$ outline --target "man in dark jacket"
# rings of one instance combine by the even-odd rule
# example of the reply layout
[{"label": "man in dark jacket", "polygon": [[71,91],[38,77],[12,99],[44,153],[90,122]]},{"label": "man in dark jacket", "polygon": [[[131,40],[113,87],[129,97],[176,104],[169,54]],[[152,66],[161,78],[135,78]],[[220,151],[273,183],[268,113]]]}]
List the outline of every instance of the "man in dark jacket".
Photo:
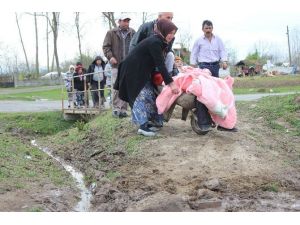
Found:
[{"label": "man in dark jacket", "polygon": [[[158,17],[156,20],[145,23],[139,27],[138,31],[135,34],[132,39],[130,43],[129,51],[131,52],[135,47],[136,45],[146,38],[149,37],[154,34],[154,29],[158,21],[162,19],[170,21],[172,21],[173,17],[173,13],[171,12],[159,12]],[[168,44],[168,45],[166,49],[164,49],[165,61],[166,66],[169,74],[172,76],[174,75],[173,72],[174,63],[175,59],[174,53],[172,51],[172,46],[174,42],[175,38]]]},{"label": "man in dark jacket", "polygon": [[[105,63],[103,59],[99,56],[96,56],[95,60],[91,64],[88,69],[88,74],[87,79],[90,84],[90,88],[94,107],[99,107],[99,92],[98,89],[103,89],[100,92],[101,99],[100,104],[102,106],[104,106],[105,97],[104,96],[104,88],[106,80],[106,77],[104,73],[105,67]],[[94,74],[89,74],[92,73]]]},{"label": "man in dark jacket", "polygon": [[[105,37],[103,44],[103,50],[104,54],[109,61],[112,67],[112,77],[111,81],[113,86],[117,77],[119,63],[128,55],[130,42],[135,32],[132,28],[128,27],[131,19],[123,13],[118,20],[119,26],[108,31]],[[112,94],[113,100],[112,104],[113,108],[113,116],[121,118],[127,116],[127,103],[121,100],[118,96],[118,91],[114,90]]]}]

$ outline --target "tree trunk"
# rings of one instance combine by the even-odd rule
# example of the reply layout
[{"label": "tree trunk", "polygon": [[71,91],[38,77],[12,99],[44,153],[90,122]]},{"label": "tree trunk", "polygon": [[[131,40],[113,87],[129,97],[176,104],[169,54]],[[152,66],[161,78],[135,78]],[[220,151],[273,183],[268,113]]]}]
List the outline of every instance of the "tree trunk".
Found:
[{"label": "tree trunk", "polygon": [[36,76],[39,77],[39,62],[38,47],[38,31],[37,22],[37,18],[36,11],[34,14],[35,28],[36,45]]},{"label": "tree trunk", "polygon": [[103,15],[105,20],[107,21],[110,29],[118,27],[117,26],[117,25],[115,21],[114,12],[102,12]]},{"label": "tree trunk", "polygon": [[81,42],[80,33],[80,29],[79,20],[80,12],[75,12],[76,16],[75,17],[75,23],[77,31],[77,35],[79,46],[80,59],[81,63],[83,61],[81,47]]},{"label": "tree trunk", "polygon": [[59,64],[59,60],[57,48],[58,31],[59,14],[61,13],[56,12],[52,12],[53,17],[52,20],[52,24],[51,28],[52,27],[54,43],[54,52],[56,64],[58,75],[60,78],[61,76],[61,70]]},{"label": "tree trunk", "polygon": [[22,46],[26,62],[26,66],[28,71],[29,74],[30,72],[30,70],[27,56],[25,48],[23,41],[21,32],[19,24],[18,19],[17,13],[15,13],[17,26],[18,28],[20,39]]},{"label": "tree trunk", "polygon": [[47,51],[47,72],[50,72],[49,59],[49,29],[48,25],[49,27],[48,16],[48,11],[46,14],[46,19],[47,23],[46,28],[46,35]]},{"label": "tree trunk", "polygon": [[143,12],[142,15],[142,24],[144,24],[146,22],[147,18],[147,12]]},{"label": "tree trunk", "polygon": [[52,56],[51,70],[52,72],[54,69],[54,63],[55,55],[54,50]]}]

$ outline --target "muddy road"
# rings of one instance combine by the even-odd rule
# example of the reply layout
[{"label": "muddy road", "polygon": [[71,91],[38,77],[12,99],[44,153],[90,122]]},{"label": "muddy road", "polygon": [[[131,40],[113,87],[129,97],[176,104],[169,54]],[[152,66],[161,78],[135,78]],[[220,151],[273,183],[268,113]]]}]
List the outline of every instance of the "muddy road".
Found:
[{"label": "muddy road", "polygon": [[113,182],[99,183],[93,202],[93,210],[98,211],[300,211],[300,163],[299,159],[300,143],[299,138],[289,137],[283,134],[273,132],[261,124],[263,118],[250,119],[241,113],[238,124],[239,132],[235,133],[212,131],[204,136],[196,135],[191,129],[189,122],[185,122],[175,118],[165,125],[158,138],[145,140],[140,147],[139,154],[117,168],[121,176]]},{"label": "muddy road", "polygon": [[[90,207],[90,211],[249,211],[300,211],[300,136],[292,136],[287,133],[270,129],[264,123],[264,118],[252,118],[248,111],[248,107],[255,107],[255,102],[250,104],[240,104],[238,108],[238,124],[239,132],[233,133],[214,130],[203,136],[199,136],[192,131],[189,121],[181,121],[179,110],[175,111],[173,118],[167,123],[155,138],[143,138],[135,154],[129,154],[122,143],[122,139],[128,136],[136,136],[136,129],[131,126],[120,128],[119,135],[120,145],[116,146],[112,151],[108,152],[101,149],[101,139],[94,130],[83,138],[82,142],[75,146],[58,145],[50,142],[44,142],[54,154],[62,158],[85,174],[89,174],[90,181],[87,186],[93,181],[96,185],[94,189]],[[70,192],[51,187],[53,194],[41,203],[47,211],[72,211],[81,194],[73,192],[71,197]],[[13,206],[25,204],[28,194],[18,191],[18,198],[13,198],[6,210],[11,211],[16,210]],[[88,149],[101,150],[96,155],[91,154]],[[37,195],[43,196],[44,192],[40,191]],[[12,194],[7,192],[3,199]],[[0,201],[0,208],[5,203]],[[34,199],[38,202],[38,196]],[[52,207],[47,206],[52,203]]]}]

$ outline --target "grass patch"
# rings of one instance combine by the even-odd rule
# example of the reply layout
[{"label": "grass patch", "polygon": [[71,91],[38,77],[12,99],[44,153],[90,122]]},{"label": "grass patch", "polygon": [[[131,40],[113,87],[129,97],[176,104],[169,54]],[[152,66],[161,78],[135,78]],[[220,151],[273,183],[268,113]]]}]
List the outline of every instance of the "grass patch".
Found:
[{"label": "grass patch", "polygon": [[300,104],[295,101],[296,98],[299,98],[300,94],[294,94],[296,95],[279,96],[265,97],[257,102],[255,107],[250,107],[248,112],[251,117],[255,118],[259,117],[263,117],[266,122],[271,128],[282,131],[286,132],[287,131],[294,135],[300,136],[300,117],[299,119]]},{"label": "grass patch", "polygon": [[279,184],[275,182],[276,183],[271,183],[263,185],[261,188],[263,191],[277,192],[276,193],[279,191]]},{"label": "grass patch", "polygon": [[0,193],[13,190],[26,188],[30,188],[31,184],[36,182],[41,183],[47,183],[51,182],[56,185],[60,186],[64,185],[68,185],[72,182],[72,179],[67,171],[57,165],[53,160],[40,150],[36,148],[31,146],[30,143],[25,144],[20,140],[6,133],[2,133],[0,137],[0,181]]},{"label": "grass patch", "polygon": [[28,210],[30,212],[43,212],[44,211],[42,207],[41,207],[35,206],[37,207],[33,207]]},{"label": "grass patch", "polygon": [[291,86],[287,87],[275,87],[271,88],[267,87],[263,88],[234,88],[233,91],[234,94],[246,94],[263,93],[276,93],[293,92],[300,92],[300,86]]},{"label": "grass patch", "polygon": [[[97,132],[98,136],[101,137],[101,140],[105,149],[110,150],[114,148],[117,145],[125,146],[126,149],[129,148],[133,149],[133,144],[127,146],[127,142],[131,142],[129,141],[136,138],[136,137],[129,134],[131,130],[130,131],[130,127],[132,127],[132,125],[129,120],[123,119],[113,118],[110,111],[103,113],[99,116],[89,122],[90,129],[88,132],[90,133]],[[135,141],[136,145],[139,142]]]},{"label": "grass patch", "polygon": [[[62,98],[62,93],[61,88],[56,88],[58,89],[46,90],[40,91],[28,92],[9,94],[1,94],[0,99],[1,100],[16,100],[33,101],[41,99],[56,100],[61,100]],[[63,93],[64,99],[67,99],[67,93],[65,90]]]},{"label": "grass patch", "polygon": [[4,113],[0,113],[0,123],[2,127],[5,131],[10,131],[14,129],[20,129],[24,132],[29,134],[50,135],[57,133],[60,131],[65,130],[69,128],[74,124],[70,121],[65,121],[62,116],[61,112],[39,112],[37,113],[12,113],[6,114]]},{"label": "grass patch", "polygon": [[106,174],[105,178],[111,181],[112,181],[121,176],[121,174],[117,171],[108,171]]},{"label": "grass patch", "polygon": [[[59,87],[54,89],[48,90],[36,90],[28,93],[28,89],[11,89],[9,90],[16,90],[16,93],[2,94],[0,96],[0,100],[16,100],[29,101],[33,101],[42,99],[55,100],[61,100],[63,95],[64,100],[67,100],[67,92],[65,88],[64,87],[63,92],[61,87]],[[105,89],[104,92],[105,97],[107,97],[109,93],[109,89]],[[90,102],[92,98],[89,89],[88,91],[89,96]],[[25,92],[20,92],[23,90]]]},{"label": "grass patch", "polygon": [[134,136],[128,139],[126,145],[126,149],[129,155],[130,153],[130,155],[136,153],[138,150],[139,143],[141,143],[141,141],[145,139],[145,138],[146,137],[138,135],[140,136]]},{"label": "grass patch", "polygon": [[300,76],[298,75],[293,76],[291,75],[283,75],[285,76],[267,77],[263,77],[259,76],[240,78],[235,78],[234,84],[234,88],[265,88],[269,89],[272,88],[283,87],[300,86]]},{"label": "grass patch", "polygon": [[263,77],[259,76],[240,78],[239,77],[235,78],[233,90],[234,94],[241,94],[262,93],[273,93],[292,92],[290,91],[299,92],[300,90],[300,76],[298,75],[293,76],[291,75],[283,75],[285,76],[267,77]]}]

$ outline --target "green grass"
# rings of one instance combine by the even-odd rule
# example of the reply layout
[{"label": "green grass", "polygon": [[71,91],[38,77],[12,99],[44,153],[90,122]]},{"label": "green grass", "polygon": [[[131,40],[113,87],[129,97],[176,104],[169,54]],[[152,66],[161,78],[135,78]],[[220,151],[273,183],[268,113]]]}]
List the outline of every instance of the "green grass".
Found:
[{"label": "green grass", "polygon": [[121,176],[121,174],[117,171],[108,171],[105,177],[107,179],[111,181],[112,181]]},{"label": "green grass", "polygon": [[246,94],[263,93],[276,93],[293,92],[300,92],[300,86],[291,86],[287,87],[277,87],[271,88],[267,87],[255,88],[234,88],[233,91],[234,94]]},{"label": "green grass", "polygon": [[136,149],[139,143],[142,139],[138,136],[130,134],[129,133],[134,129],[130,121],[126,120],[127,119],[122,120],[118,119],[112,117],[111,110],[107,112],[103,113],[99,116],[89,122],[89,123],[85,125],[91,128],[86,132],[90,133],[96,131],[98,136],[101,137],[101,140],[103,147],[109,151],[113,149],[117,145],[124,146],[128,153],[133,153]]},{"label": "green grass", "polygon": [[[37,91],[27,92],[28,90],[24,89],[24,92],[19,93],[1,94],[0,96],[0,100],[16,100],[29,101],[33,101],[42,99],[55,100],[61,100],[63,95],[64,100],[67,100],[67,93],[66,89],[63,89],[63,92],[61,88],[57,88],[55,89],[49,90]],[[107,95],[108,97],[108,91],[106,88],[104,93],[106,97]],[[90,99],[91,100],[92,98],[90,92],[91,91],[88,91]]]},{"label": "green grass", "polygon": [[234,82],[233,89],[234,94],[242,94],[263,93],[272,93],[289,92],[293,91],[298,92],[300,92],[300,76],[298,75],[292,76],[294,75],[281,75],[283,76],[267,77],[263,77],[259,76],[240,78],[235,78]]},{"label": "green grass", "polygon": [[[132,125],[129,119],[120,119],[112,117],[112,111],[107,111],[94,118],[87,122],[77,121],[70,129],[63,131],[51,136],[44,137],[42,141],[46,143],[45,145],[56,145],[54,148],[56,149],[58,154],[63,156],[72,152],[75,155],[80,156],[80,160],[86,159],[86,163],[88,163],[88,168],[84,170],[85,176],[85,182],[89,184],[97,179],[94,174],[93,170],[102,170],[107,171],[104,179],[112,180],[119,176],[119,173],[114,166],[119,164],[121,159],[117,155],[115,159],[113,153],[116,151],[121,151],[125,153],[124,161],[128,157],[139,153],[140,144],[143,139],[143,137],[137,135],[135,129]],[[98,151],[100,151],[99,155],[109,155],[110,159],[109,162],[100,160],[97,155],[91,158],[97,160],[97,164],[91,166],[89,162],[91,155]]]},{"label": "green grass", "polygon": [[0,113],[0,124],[2,129],[9,131],[16,129],[21,130],[27,134],[51,135],[67,129],[73,126],[73,122],[69,121],[65,121],[62,116],[61,112],[39,112],[37,113],[11,113],[7,114],[3,113]]},{"label": "green grass", "polygon": [[51,182],[59,186],[65,185],[69,185],[72,181],[68,172],[66,172],[63,168],[58,166],[50,157],[40,150],[32,146],[29,142],[27,143],[22,142],[20,139],[13,136],[8,133],[1,133],[0,138],[0,193],[3,193],[7,191],[26,188],[30,188],[31,184],[36,182],[41,183],[47,183]]},{"label": "green grass", "polygon": [[[1,94],[0,99],[1,100],[16,100],[33,101],[41,99],[56,100],[61,100],[62,98],[62,92],[61,88],[57,88],[59,89],[48,90],[40,91],[29,92],[10,94]],[[63,92],[64,98],[65,99],[67,99],[67,95],[66,91]]]},{"label": "green grass", "polygon": [[[300,104],[296,103],[295,99],[300,96],[299,94],[294,94],[296,95],[279,96],[265,97],[256,103],[256,107],[249,108],[249,114],[254,118],[263,117],[265,121],[271,128],[282,131],[286,132],[287,131],[294,135],[300,136],[300,120],[299,116],[300,108]],[[281,125],[283,121],[286,126]]]},{"label": "green grass", "polygon": [[279,184],[277,182],[273,182],[273,183],[266,184],[261,187],[262,190],[265,191],[276,192],[276,194],[279,190]]},{"label": "green grass", "polygon": [[234,88],[270,88],[281,87],[296,86],[300,86],[300,75],[294,75],[296,76],[290,75],[281,75],[283,76],[268,77],[256,76],[252,77],[238,78],[240,77],[234,78]]}]

